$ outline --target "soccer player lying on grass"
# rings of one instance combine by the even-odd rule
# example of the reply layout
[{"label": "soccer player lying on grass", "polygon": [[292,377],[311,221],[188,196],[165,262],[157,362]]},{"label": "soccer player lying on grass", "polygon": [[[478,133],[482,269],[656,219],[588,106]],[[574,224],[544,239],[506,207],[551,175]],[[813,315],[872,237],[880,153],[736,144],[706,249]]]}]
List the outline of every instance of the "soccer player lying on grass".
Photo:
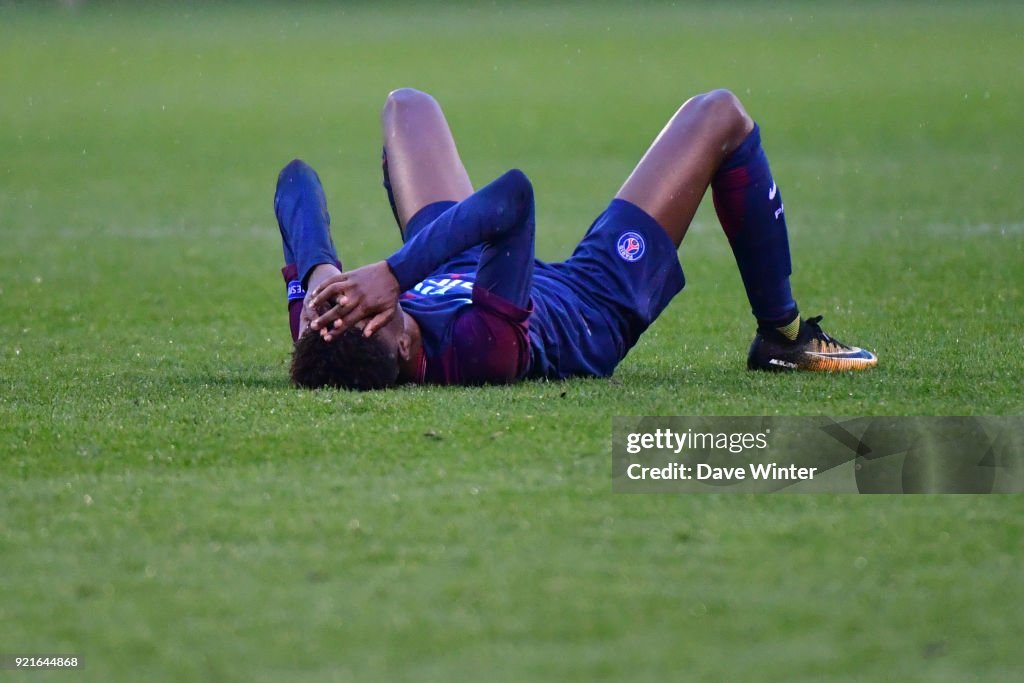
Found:
[{"label": "soccer player lying on grass", "polygon": [[820,317],[801,319],[790,289],[791,262],[783,203],[761,146],[759,130],[735,96],[723,89],[691,98],[677,111],[568,260],[552,264],[534,259],[534,201],[531,183],[521,171],[511,170],[475,193],[440,107],[430,95],[406,88],[390,93],[383,111],[384,183],[405,244],[385,260],[343,273],[329,233],[329,217],[319,178],[309,166],[296,159],[280,172],[274,206],[284,243],[291,328],[295,345],[290,373],[296,385],[376,389],[402,382],[450,384],[508,383],[521,379],[608,376],[685,283],[676,251],[709,185],[715,208],[733,250],[758,329],[747,358],[749,369],[838,371],[868,368],[878,363],[873,353],[835,341],[819,328]]}]

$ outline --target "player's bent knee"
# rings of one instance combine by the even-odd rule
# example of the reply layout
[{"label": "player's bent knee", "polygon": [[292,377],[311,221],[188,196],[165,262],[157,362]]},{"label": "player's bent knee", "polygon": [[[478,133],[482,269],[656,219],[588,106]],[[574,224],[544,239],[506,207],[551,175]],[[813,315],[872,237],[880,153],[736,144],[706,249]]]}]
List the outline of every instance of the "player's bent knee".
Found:
[{"label": "player's bent knee", "polygon": [[715,89],[703,94],[702,98],[704,102],[716,107],[728,108],[742,110],[742,105],[738,97],[730,90],[723,88]]},{"label": "player's bent knee", "polygon": [[694,97],[687,101],[679,112],[687,111],[689,118],[695,117],[716,131],[716,136],[722,139],[723,144],[727,149],[737,146],[753,127],[753,121],[747,113],[737,96],[727,89],[717,89]]},{"label": "player's bent knee", "polygon": [[737,96],[727,89],[716,89],[697,97],[698,106],[708,115],[721,120],[740,120],[748,116]]},{"label": "player's bent knee", "polygon": [[747,127],[748,123],[752,123],[748,114],[737,96],[727,89],[717,89],[705,94],[702,101],[702,106],[707,109],[710,115],[717,120],[732,127]]},{"label": "player's bent knee", "polygon": [[387,97],[384,108],[385,113],[397,114],[411,112],[421,111],[425,109],[439,109],[439,104],[429,93],[406,87],[391,91]]}]

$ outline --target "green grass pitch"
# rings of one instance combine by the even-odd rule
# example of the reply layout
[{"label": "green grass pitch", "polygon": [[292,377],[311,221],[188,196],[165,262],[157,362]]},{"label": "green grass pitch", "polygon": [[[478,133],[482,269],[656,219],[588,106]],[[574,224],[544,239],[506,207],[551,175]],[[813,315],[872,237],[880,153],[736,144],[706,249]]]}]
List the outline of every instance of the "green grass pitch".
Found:
[{"label": "green grass pitch", "polygon": [[[80,672],[41,674],[32,680],[447,681],[1007,681],[1022,671],[1024,506],[1020,497],[624,496],[610,493],[610,421],[615,415],[762,414],[1021,414],[1024,281],[1023,9],[1015,3],[327,4],[87,4],[75,10],[6,1],[0,14],[0,653],[76,653],[87,662]],[[315,165],[325,182],[338,245],[348,266],[382,258],[399,244],[379,178],[378,111],[388,90],[404,85],[430,90],[445,106],[468,169],[479,184],[516,165],[536,183],[540,256],[564,258],[677,106],[693,93],[724,86],[737,92],[758,121],[786,205],[795,260],[794,290],[805,314],[824,313],[828,331],[880,354],[878,371],[854,376],[768,376],[743,369],[753,327],[728,246],[708,207],[702,208],[680,253],[689,284],[610,379],[526,384],[508,388],[409,388],[368,395],[294,391],[285,379],[289,348],[272,193],[277,170],[296,155]]]}]

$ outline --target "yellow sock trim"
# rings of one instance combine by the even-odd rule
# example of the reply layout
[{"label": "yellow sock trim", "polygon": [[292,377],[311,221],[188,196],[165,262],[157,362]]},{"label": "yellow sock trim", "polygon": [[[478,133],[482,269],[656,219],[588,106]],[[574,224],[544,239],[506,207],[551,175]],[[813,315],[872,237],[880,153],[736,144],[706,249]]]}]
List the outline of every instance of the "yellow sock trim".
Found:
[{"label": "yellow sock trim", "polygon": [[798,314],[795,319],[785,326],[776,328],[778,332],[779,332],[793,342],[798,337],[801,319]]}]

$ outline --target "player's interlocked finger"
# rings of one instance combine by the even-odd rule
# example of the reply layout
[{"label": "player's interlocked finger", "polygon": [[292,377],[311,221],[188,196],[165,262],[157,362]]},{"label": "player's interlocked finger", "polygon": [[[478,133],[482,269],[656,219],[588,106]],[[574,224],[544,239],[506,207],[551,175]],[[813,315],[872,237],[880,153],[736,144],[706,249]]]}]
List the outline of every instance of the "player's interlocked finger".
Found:
[{"label": "player's interlocked finger", "polygon": [[389,308],[384,311],[376,315],[365,325],[363,333],[365,337],[370,337],[378,330],[384,327],[393,319],[395,312],[395,308]]},{"label": "player's interlocked finger", "polygon": [[340,273],[329,277],[322,281],[307,294],[309,298],[312,306],[318,306],[331,299],[332,296],[336,296],[341,293],[347,280],[347,273]]},{"label": "player's interlocked finger", "polygon": [[343,309],[343,313],[333,324],[332,334],[337,334],[355,325],[361,321],[365,321],[374,315],[374,311],[370,310],[364,299],[360,298],[357,304],[352,306],[347,306]]},{"label": "player's interlocked finger", "polygon": [[325,340],[329,341],[339,334],[367,315],[357,300],[350,301],[343,299],[313,323],[314,329],[318,329]]},{"label": "player's interlocked finger", "polygon": [[336,300],[344,296],[345,288],[345,283],[337,280],[327,284],[323,284],[311,292],[308,306],[315,311],[319,311],[323,307],[329,304],[336,303]]},{"label": "player's interlocked finger", "polygon": [[334,276],[313,290],[310,305],[319,317],[311,322],[311,328],[320,332],[321,336],[328,342],[335,336],[362,321],[368,323],[367,337],[394,318],[399,284],[384,261]]},{"label": "player's interlocked finger", "polygon": [[[313,314],[318,316],[310,323],[313,329],[323,331],[337,326],[337,322],[359,305],[359,297],[345,295],[342,284],[338,283],[326,288],[311,300],[310,304]],[[322,310],[326,306],[330,306],[327,311]]]}]

